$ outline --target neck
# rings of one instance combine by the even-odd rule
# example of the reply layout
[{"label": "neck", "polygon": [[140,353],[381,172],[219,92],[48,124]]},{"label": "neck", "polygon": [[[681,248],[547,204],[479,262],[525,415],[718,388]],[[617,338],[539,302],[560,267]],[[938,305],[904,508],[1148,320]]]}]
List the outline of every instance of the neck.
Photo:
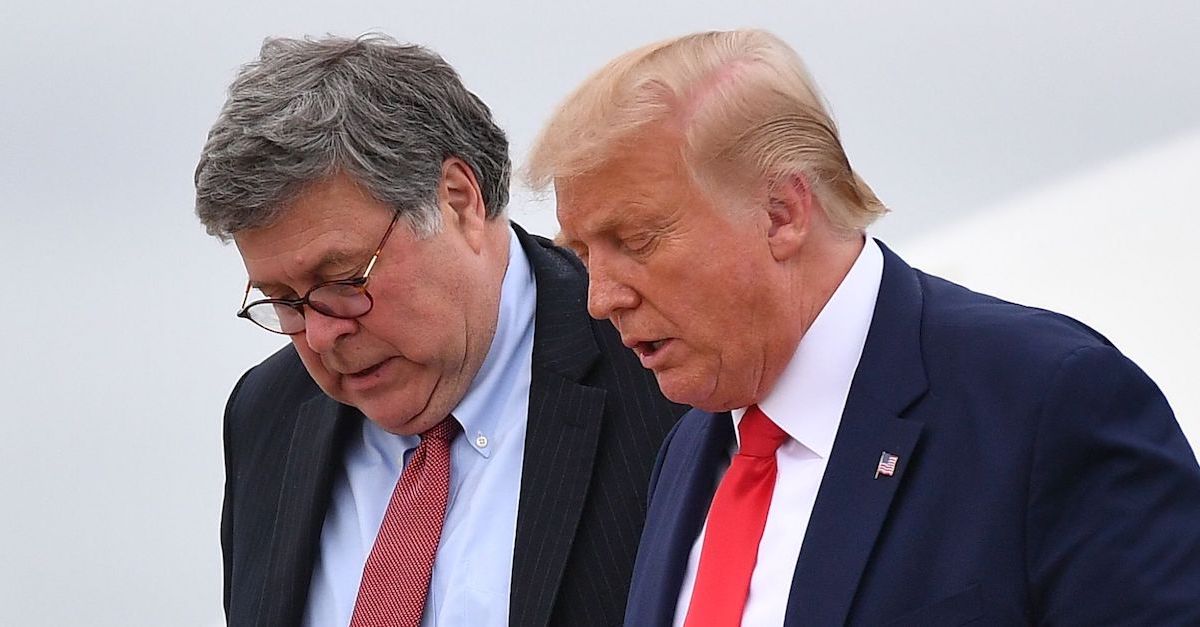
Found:
[{"label": "neck", "polygon": [[778,324],[770,324],[780,333],[768,346],[769,353],[765,355],[763,371],[753,402],[757,403],[772,390],[805,335],[855,263],[865,244],[865,234],[859,233],[849,237],[831,236],[812,240],[788,267],[777,304],[776,313]]},{"label": "neck", "polygon": [[816,241],[814,246],[805,252],[794,268],[791,285],[795,295],[794,310],[800,312],[800,335],[806,332],[850,271],[865,245],[865,234],[859,233],[847,238],[836,236]]}]

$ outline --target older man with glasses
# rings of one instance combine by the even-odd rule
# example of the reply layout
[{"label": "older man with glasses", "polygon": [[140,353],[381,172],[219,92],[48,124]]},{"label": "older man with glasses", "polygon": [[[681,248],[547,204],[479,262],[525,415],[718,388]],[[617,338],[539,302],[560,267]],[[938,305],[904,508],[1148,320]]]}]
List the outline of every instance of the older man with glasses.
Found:
[{"label": "older man with glasses", "polygon": [[231,395],[225,417],[226,495],[221,525],[227,620],[234,625],[609,625],[621,622],[654,454],[678,413],[609,324],[588,318],[586,272],[575,258],[505,219],[510,169],[506,139],[485,105],[462,85],[455,71],[433,52],[372,35],[360,39],[267,40],[258,59],[242,69],[207,140],[196,173],[197,213],[211,234],[236,243],[250,279],[238,315],[291,340],[291,344],[246,373]]}]

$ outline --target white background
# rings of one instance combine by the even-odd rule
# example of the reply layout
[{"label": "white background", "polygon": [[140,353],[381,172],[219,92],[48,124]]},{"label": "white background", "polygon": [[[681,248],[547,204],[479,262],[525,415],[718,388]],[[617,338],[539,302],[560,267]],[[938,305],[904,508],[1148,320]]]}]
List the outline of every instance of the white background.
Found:
[{"label": "white background", "polygon": [[[1001,296],[1061,310],[1098,327],[1159,380],[1195,443],[1200,441],[1192,360],[1197,353],[1194,235],[1199,231],[1194,188],[1200,166],[1200,4],[1187,0],[1152,2],[991,0],[975,2],[645,2],[277,2],[5,2],[0,14],[0,258],[2,265],[0,404],[0,623],[16,625],[209,625],[221,622],[218,526],[221,492],[220,415],[235,377],[282,343],[232,316],[245,278],[235,251],[207,237],[192,214],[192,170],[236,67],[254,57],[265,35],[354,35],[373,29],[434,47],[455,65],[508,131],[518,166],[540,124],[568,90],[614,55],[649,41],[701,29],[758,26],[776,31],[806,58],[840,122],[850,160],[894,211],[873,231],[911,262]],[[511,214],[534,231],[554,233],[553,207],[517,192]]]}]

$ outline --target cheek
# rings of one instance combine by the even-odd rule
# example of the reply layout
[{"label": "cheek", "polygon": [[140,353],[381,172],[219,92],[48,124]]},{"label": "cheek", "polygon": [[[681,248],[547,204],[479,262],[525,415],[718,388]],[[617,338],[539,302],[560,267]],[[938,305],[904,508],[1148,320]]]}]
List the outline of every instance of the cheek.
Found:
[{"label": "cheek", "polygon": [[374,337],[417,361],[428,360],[438,353],[450,351],[454,343],[461,343],[461,286],[444,280],[440,273],[430,268],[420,280],[407,280],[380,291],[374,308],[362,321],[363,327]]},{"label": "cheek", "polygon": [[724,377],[732,369],[751,367],[753,347],[761,345],[765,322],[759,316],[763,301],[755,285],[757,277],[739,274],[738,269],[732,269],[730,275],[697,277],[674,288],[669,300],[662,300],[655,304],[664,310],[664,315],[686,341],[697,360],[696,366],[715,376],[719,370]]},{"label": "cheek", "polygon": [[368,321],[362,327],[370,337],[363,336],[358,347],[375,352],[382,352],[401,357],[422,370],[451,371],[457,368],[456,363],[461,362],[465,344],[462,315],[452,304],[444,302],[409,302],[407,307],[381,310],[377,319]]},{"label": "cheek", "polygon": [[667,288],[660,303],[663,308],[671,310],[672,316],[681,327],[698,333],[709,341],[721,344],[732,340],[744,330],[743,322],[752,319],[755,302],[745,284],[750,278],[741,276],[736,280],[730,280],[730,276],[717,273],[706,275],[696,275],[689,279],[681,281]]},{"label": "cheek", "polygon": [[414,358],[430,359],[439,354],[454,352],[457,345],[462,343],[461,316],[449,301],[426,301],[426,303],[414,303],[403,311],[397,312],[386,320],[379,322],[386,327],[379,329],[376,335],[400,352],[408,354]]}]

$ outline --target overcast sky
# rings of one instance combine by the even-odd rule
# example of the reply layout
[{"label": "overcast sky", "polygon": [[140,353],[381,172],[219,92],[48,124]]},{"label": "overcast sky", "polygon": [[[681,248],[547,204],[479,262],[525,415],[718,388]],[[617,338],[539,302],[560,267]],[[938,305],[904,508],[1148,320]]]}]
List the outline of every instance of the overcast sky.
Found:
[{"label": "overcast sky", "polygon": [[[1200,128],[1200,4],[1190,0],[1154,2],[992,0],[976,2],[634,2],[276,2],[4,2],[0,12],[0,249],[6,273],[0,312],[8,358],[0,362],[0,503],[0,622],[23,625],[209,625],[221,620],[217,528],[221,491],[220,414],[235,377],[281,343],[232,316],[245,277],[234,249],[207,238],[193,216],[191,176],[200,148],[238,65],[253,58],[264,36],[381,31],[433,47],[455,65],[509,132],[518,166],[540,124],[568,90],[614,55],[649,41],[700,29],[758,26],[777,32],[804,56],[839,120],[850,159],[893,211],[875,230],[903,255],[905,242],[1021,196]],[[511,213],[536,231],[553,234],[553,209],[518,192]],[[1154,213],[1156,206],[1138,206],[1131,213]],[[1065,237],[1063,247],[1087,245]]]}]

